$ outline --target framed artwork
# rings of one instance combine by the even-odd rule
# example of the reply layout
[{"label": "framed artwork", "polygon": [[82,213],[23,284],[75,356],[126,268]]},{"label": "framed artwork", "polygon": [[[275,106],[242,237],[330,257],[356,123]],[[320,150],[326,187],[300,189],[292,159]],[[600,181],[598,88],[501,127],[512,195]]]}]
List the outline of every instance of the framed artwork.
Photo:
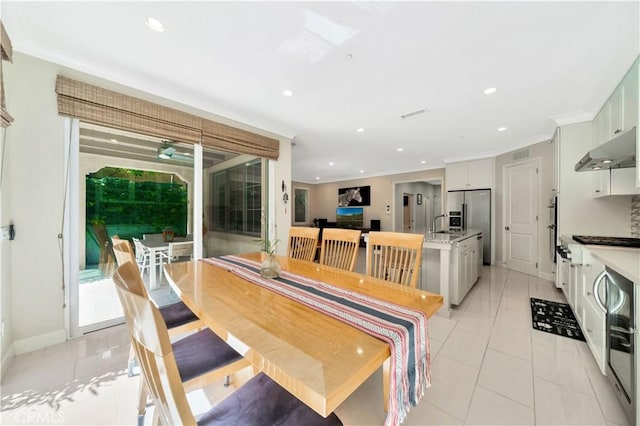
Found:
[{"label": "framed artwork", "polygon": [[308,206],[309,198],[309,190],[305,188],[294,188],[294,224],[300,224],[309,222],[309,210]]},{"label": "framed artwork", "polygon": [[422,205],[423,199],[423,198],[422,194],[418,193],[416,197],[417,203],[417,205]]},{"label": "framed artwork", "polygon": [[370,186],[359,186],[361,187],[342,188],[338,189],[338,207],[347,207],[366,206],[370,206]]}]

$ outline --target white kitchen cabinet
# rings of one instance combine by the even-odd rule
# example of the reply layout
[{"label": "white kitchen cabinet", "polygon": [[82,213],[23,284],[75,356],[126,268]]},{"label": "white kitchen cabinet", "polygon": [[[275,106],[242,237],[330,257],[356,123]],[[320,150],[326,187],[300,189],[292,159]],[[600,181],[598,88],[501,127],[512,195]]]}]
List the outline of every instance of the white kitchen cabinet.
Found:
[{"label": "white kitchen cabinet", "polygon": [[[594,287],[594,283],[597,277],[604,269],[604,265],[593,257],[588,250],[583,248],[582,259],[583,257],[583,263],[579,270],[579,290],[577,307],[574,311],[580,324],[588,345],[601,371],[605,373],[606,354],[605,339],[605,331],[606,321],[605,314],[595,300]],[[604,288],[600,288],[600,299],[604,300]]]},{"label": "white kitchen cabinet", "polygon": [[[596,147],[607,142],[617,135],[636,126],[636,134],[640,135],[638,127],[640,120],[640,73],[639,60],[637,59],[625,76],[605,103],[592,122],[592,146]],[[637,166],[632,173],[628,172],[618,173],[622,170],[611,171],[618,174],[609,176],[604,172],[594,172],[592,191],[594,198],[612,195],[634,195],[640,193],[633,188],[640,188],[640,144],[636,143],[636,156]]]},{"label": "white kitchen cabinet", "polygon": [[488,189],[493,187],[493,158],[482,159],[446,164],[446,190]]},{"label": "white kitchen cabinet", "polygon": [[625,168],[623,169],[617,169],[594,171],[588,172],[592,174],[592,179],[593,197],[596,198],[607,196],[622,195],[631,195],[640,194],[640,188],[636,187],[635,180],[637,171],[636,168]]},{"label": "white kitchen cabinet", "polygon": [[553,188],[552,190],[556,195],[559,194],[560,186],[560,178],[559,180],[560,172],[560,131],[559,127],[556,128],[551,141],[552,145],[553,159]]},{"label": "white kitchen cabinet", "polygon": [[478,279],[478,258],[479,254],[477,234],[473,236],[458,242],[452,251],[452,258],[450,274],[451,280],[451,304],[459,305]]}]

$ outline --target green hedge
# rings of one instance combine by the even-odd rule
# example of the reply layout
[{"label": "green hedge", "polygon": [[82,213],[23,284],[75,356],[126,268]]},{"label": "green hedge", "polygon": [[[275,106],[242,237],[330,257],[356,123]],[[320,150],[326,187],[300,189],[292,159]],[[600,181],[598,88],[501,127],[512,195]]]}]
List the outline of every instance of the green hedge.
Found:
[{"label": "green hedge", "polygon": [[104,224],[110,232],[117,229],[124,231],[129,235],[119,235],[123,238],[140,237],[145,233],[160,233],[167,228],[172,228],[177,235],[185,235],[187,230],[188,192],[185,184],[166,182],[138,181],[120,177],[97,177],[89,175],[86,179],[86,215],[88,228],[94,224]]}]

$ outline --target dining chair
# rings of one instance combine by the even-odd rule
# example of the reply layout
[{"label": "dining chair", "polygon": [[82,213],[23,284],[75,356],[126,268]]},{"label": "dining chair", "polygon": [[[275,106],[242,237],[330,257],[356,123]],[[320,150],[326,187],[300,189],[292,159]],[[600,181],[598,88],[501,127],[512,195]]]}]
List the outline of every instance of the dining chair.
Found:
[{"label": "dining chair", "polygon": [[303,227],[290,227],[287,250],[287,257],[309,261],[313,261],[315,257],[318,244],[319,228]]},{"label": "dining chair", "polygon": [[[175,303],[159,307],[160,312],[171,335],[175,336],[203,328],[205,324],[181,301]],[[128,262],[136,265],[135,258],[129,240],[120,240],[117,236],[112,238],[114,252],[118,265],[121,266]],[[149,299],[149,296],[143,283],[141,281],[135,290],[140,294]],[[128,370],[129,376],[133,376],[134,358],[132,353],[129,360]]]},{"label": "dining chair", "polygon": [[[117,290],[123,309],[130,334],[132,346],[141,368],[143,377],[140,387],[138,414],[140,418],[144,416],[148,391],[153,389],[149,382],[148,372],[145,368],[145,363],[150,360],[144,358],[136,346],[137,342],[132,336],[141,333],[152,332],[147,316],[152,314],[154,318],[154,329],[160,329],[174,357],[174,367],[177,371],[176,380],[186,392],[203,387],[224,377],[226,387],[228,383],[228,376],[233,373],[251,365],[249,361],[242,356],[208,328],[203,329],[171,343],[169,339],[169,330],[162,311],[153,302],[144,291],[144,287],[140,276],[132,262],[127,262],[117,268],[112,278]],[[150,342],[143,337],[143,342]]]},{"label": "dining chair", "polygon": [[171,263],[178,261],[182,259],[190,259],[193,257],[194,241],[187,241],[185,242],[175,242],[169,243],[168,248],[168,262]]},{"label": "dining chair", "polygon": [[[176,344],[170,342],[166,326],[158,309],[150,300],[132,291],[130,285],[139,279],[131,262],[118,268],[114,276],[114,281],[123,306],[130,338],[137,356],[141,363],[142,377],[154,401],[154,425],[158,420],[163,424],[179,424],[196,425],[196,419],[187,403],[184,383],[184,374],[181,368],[181,356]],[[268,424],[289,425],[338,425],[342,424],[335,414],[330,414],[326,419],[319,415],[262,373],[259,373],[225,399],[199,418],[197,424],[202,425],[216,424],[221,425],[241,424],[250,425]],[[218,338],[217,346],[207,353],[202,362],[208,358],[221,358],[220,352],[234,351],[223,341]],[[191,347],[192,356],[198,356],[199,351]],[[213,333],[208,329],[202,332]]]},{"label": "dining chair", "polygon": [[389,232],[369,232],[368,242],[366,252],[366,275],[372,276],[396,283],[416,288],[420,272],[424,236],[420,234]]},{"label": "dining chair", "polygon": [[333,228],[328,228],[323,230],[323,235],[319,263],[345,270],[353,271],[357,259],[361,233],[359,230],[353,230]]}]

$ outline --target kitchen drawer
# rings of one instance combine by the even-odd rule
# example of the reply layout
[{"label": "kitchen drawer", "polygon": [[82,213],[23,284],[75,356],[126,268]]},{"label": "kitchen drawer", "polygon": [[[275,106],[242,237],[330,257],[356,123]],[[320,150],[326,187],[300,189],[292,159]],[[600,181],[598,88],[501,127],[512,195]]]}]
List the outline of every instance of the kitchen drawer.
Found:
[{"label": "kitchen drawer", "polygon": [[593,355],[600,370],[605,374],[606,364],[605,366],[606,357],[605,334],[605,315],[600,308],[591,306],[591,303],[585,303],[582,308],[583,312],[582,313],[583,321],[582,328],[589,347]]}]

